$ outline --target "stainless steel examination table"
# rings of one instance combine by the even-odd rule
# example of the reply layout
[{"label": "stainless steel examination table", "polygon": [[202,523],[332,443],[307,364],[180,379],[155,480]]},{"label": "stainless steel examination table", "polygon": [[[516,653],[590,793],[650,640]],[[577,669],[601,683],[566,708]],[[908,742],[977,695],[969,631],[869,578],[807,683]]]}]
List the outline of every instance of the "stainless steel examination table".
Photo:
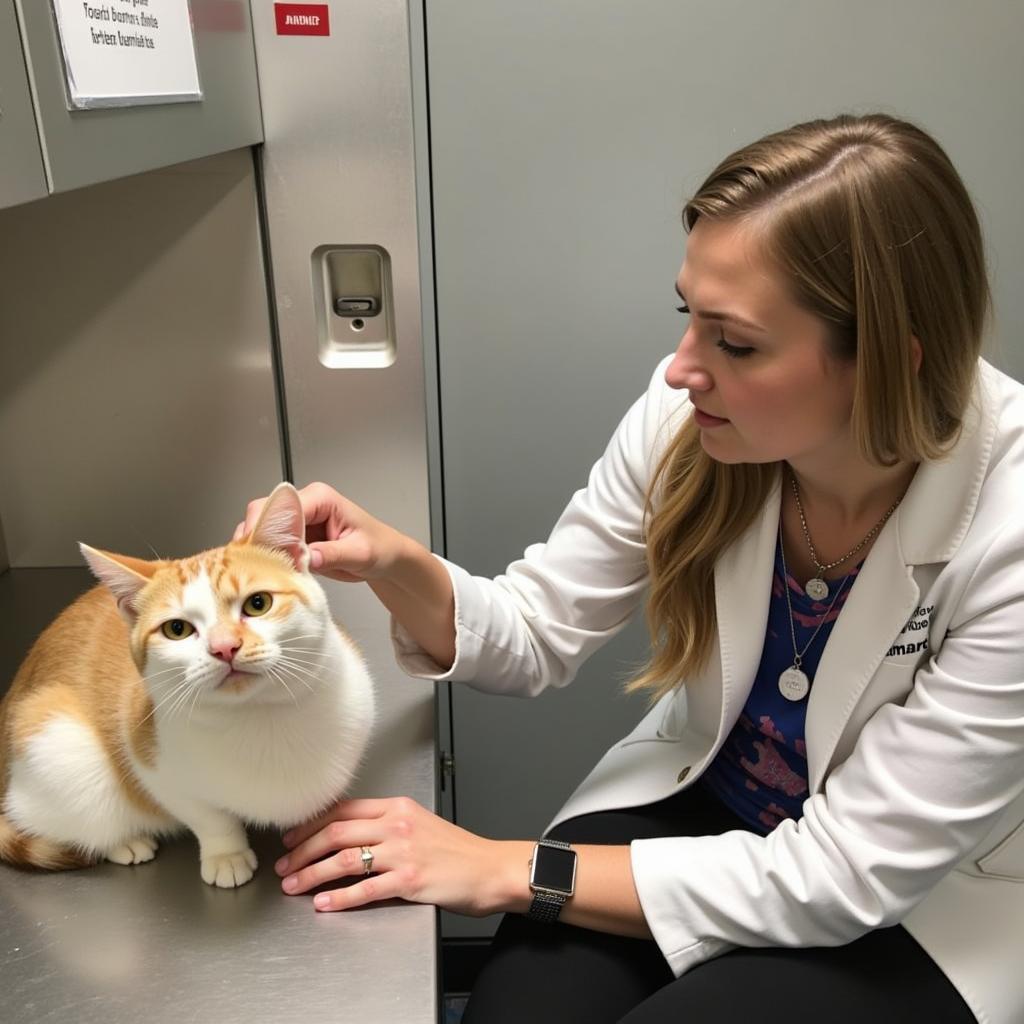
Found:
[{"label": "stainless steel examination table", "polygon": [[381,1024],[436,1021],[434,908],[394,904],[336,914],[316,914],[310,896],[285,897],[271,868],[282,847],[275,835],[253,836],[261,870],[251,882],[235,890],[213,889],[199,879],[194,839],[187,839],[161,849],[153,863],[130,867],[107,864],[79,872],[28,874],[0,865],[0,1019],[5,1024],[39,1024],[59,1021],[71,1024],[192,1024],[310,1020]]},{"label": "stainless steel examination table", "polygon": [[[200,878],[196,840],[190,835],[161,846],[154,861],[129,868],[108,863],[72,872],[24,872],[0,863],[0,1024],[234,1024],[304,1020],[366,1024],[427,1024],[438,1019],[436,911],[432,908],[395,902],[343,913],[319,914],[312,908],[312,895],[285,897],[272,866],[283,850],[278,833],[250,830],[250,840],[261,864],[253,880],[236,890],[208,887]],[[429,687],[401,680],[378,685],[379,721],[371,754],[359,780],[358,796],[407,794],[432,808],[434,800],[433,694]],[[0,575],[0,623],[24,619],[27,607],[47,620],[38,600],[29,600],[43,579],[47,595],[60,590],[59,570],[15,570]],[[13,673],[10,650],[0,660],[0,693],[5,691]],[[84,577],[69,575],[66,589],[72,597]],[[68,595],[51,598],[60,607]]]}]

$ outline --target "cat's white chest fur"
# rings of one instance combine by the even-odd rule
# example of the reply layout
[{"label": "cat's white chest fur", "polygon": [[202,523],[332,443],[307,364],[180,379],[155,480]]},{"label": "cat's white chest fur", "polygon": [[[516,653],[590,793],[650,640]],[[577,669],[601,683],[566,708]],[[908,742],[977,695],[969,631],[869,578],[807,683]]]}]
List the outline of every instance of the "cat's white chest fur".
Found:
[{"label": "cat's white chest fur", "polygon": [[255,824],[287,827],[309,818],[346,792],[366,748],[374,717],[372,685],[362,660],[336,633],[328,638],[329,656],[313,691],[303,685],[289,684],[296,700],[277,704],[241,703],[235,708],[220,707],[187,715],[168,716],[157,724],[158,756],[153,767],[135,766],[139,774],[156,799],[173,812],[180,803],[197,801]]}]

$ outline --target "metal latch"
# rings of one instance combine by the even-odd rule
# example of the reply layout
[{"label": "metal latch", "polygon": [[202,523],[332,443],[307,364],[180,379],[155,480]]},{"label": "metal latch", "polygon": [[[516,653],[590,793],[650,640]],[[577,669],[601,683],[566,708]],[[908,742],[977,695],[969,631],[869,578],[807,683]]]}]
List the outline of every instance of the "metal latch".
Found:
[{"label": "metal latch", "polygon": [[378,300],[372,296],[353,296],[351,297],[340,297],[335,300],[334,307],[336,314],[343,317],[369,317],[376,316],[380,311]]}]

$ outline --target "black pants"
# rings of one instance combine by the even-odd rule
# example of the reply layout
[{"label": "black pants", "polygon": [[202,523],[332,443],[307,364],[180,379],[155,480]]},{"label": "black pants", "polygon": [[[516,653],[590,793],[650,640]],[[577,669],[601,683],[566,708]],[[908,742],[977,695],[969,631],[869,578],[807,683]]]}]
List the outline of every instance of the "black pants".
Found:
[{"label": "black pants", "polygon": [[[505,915],[495,937],[490,956],[476,981],[462,1024],[542,1024],[546,1022],[598,1024],[621,1021],[625,1024],[823,1024],[906,1024],[907,1020],[936,1024],[976,1024],[975,1018],[957,991],[916,941],[900,926],[878,929],[840,948],[738,948],[699,965],[675,979],[654,941],[618,937],[564,924],[544,925],[517,915]],[[635,838],[718,834],[746,826],[698,785],[660,803],[628,810],[587,815],[566,821],[551,832],[551,837],[575,843],[625,844]]]}]

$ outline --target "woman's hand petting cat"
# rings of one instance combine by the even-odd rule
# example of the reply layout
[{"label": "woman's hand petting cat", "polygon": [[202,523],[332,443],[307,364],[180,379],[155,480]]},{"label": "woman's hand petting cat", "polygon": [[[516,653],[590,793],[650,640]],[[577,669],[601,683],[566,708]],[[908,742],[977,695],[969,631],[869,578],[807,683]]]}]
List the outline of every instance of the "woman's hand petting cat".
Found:
[{"label": "woman's hand petting cat", "polygon": [[[386,577],[409,539],[403,534],[377,519],[324,483],[315,482],[298,491],[306,523],[306,540],[310,553],[310,568],[317,573],[343,582],[357,582]],[[240,541],[254,529],[267,498],[259,498],[248,503],[244,522],[239,524],[234,531],[233,541]]]},{"label": "woman's hand petting cat", "polygon": [[[530,903],[526,885],[532,843],[484,840],[431,813],[409,798],[342,800],[318,820],[293,829],[283,837],[289,853],[275,864],[285,892],[295,896],[336,880],[356,878],[355,883],[320,893],[314,899],[315,908],[322,911],[345,910],[392,898],[432,904],[466,915],[481,916],[501,911],[524,911]],[[373,854],[372,874],[366,877],[361,851],[364,846]]]},{"label": "woman's hand petting cat", "polygon": [[[456,657],[456,635],[453,585],[446,569],[421,543],[380,521],[324,483],[311,483],[297,492],[305,519],[305,538],[310,552],[310,570],[342,582],[367,582],[379,600],[408,634],[444,669],[452,667]],[[245,521],[235,528],[233,541],[239,541],[253,533],[267,499],[258,499],[248,503]]]}]

